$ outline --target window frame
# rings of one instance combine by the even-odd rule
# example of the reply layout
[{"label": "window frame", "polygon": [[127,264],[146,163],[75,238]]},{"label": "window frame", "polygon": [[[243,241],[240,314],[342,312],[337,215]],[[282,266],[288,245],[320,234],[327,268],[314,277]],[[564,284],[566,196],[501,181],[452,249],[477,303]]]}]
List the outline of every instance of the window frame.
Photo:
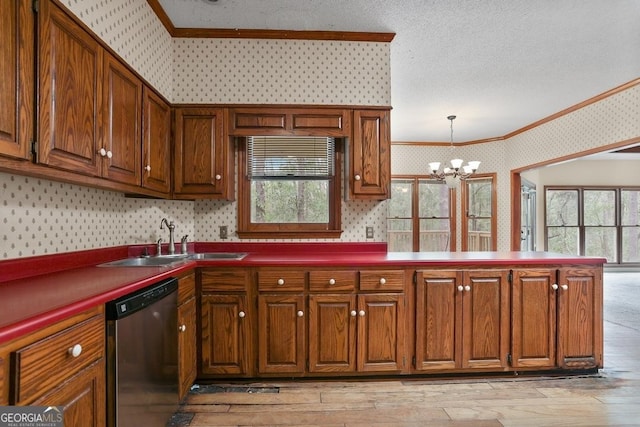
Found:
[{"label": "window frame", "polygon": [[461,241],[461,251],[469,251],[469,228],[468,224],[469,216],[469,196],[470,192],[468,186],[470,182],[481,180],[491,180],[491,217],[481,217],[490,219],[491,229],[490,235],[491,237],[491,243],[488,251],[497,251],[497,174],[493,173],[488,174],[474,174],[472,177],[462,180],[460,185],[461,189],[462,208]]},{"label": "window frame", "polygon": [[[624,248],[626,242],[624,236],[625,229],[640,228],[638,225],[623,224],[622,219],[622,191],[640,191],[640,186],[572,186],[548,185],[544,187],[544,205],[543,209],[544,239],[544,251],[549,250],[549,241],[550,229],[558,228],[562,228],[562,226],[549,225],[547,199],[547,194],[549,190],[562,191],[576,191],[578,199],[577,214],[578,217],[576,225],[570,227],[577,228],[578,248],[578,256],[585,256],[586,250],[586,239],[587,229],[610,228],[615,228],[616,244],[615,249],[615,260],[607,261],[607,265],[624,266],[634,267],[640,265],[639,261],[622,261],[625,255]],[[608,225],[600,227],[595,225],[585,225],[585,199],[584,195],[585,191],[611,191],[615,192],[614,202],[615,218],[615,225]],[[606,255],[596,255],[604,258]]]},{"label": "window frame", "polygon": [[[411,197],[412,203],[412,207],[411,218],[400,218],[403,219],[410,219],[412,226],[412,252],[420,252],[420,220],[424,218],[419,216],[419,187],[420,181],[435,181],[430,176],[424,175],[393,175],[390,181],[397,180],[412,181],[412,193]],[[456,219],[457,215],[456,208],[456,188],[449,188],[449,225],[451,234],[449,248],[449,252],[455,252],[457,238]],[[387,213],[386,220],[399,218],[390,218]],[[387,242],[388,240],[388,230],[387,232]],[[443,183],[441,185],[447,185]]]},{"label": "window frame", "polygon": [[313,238],[338,238],[342,235],[341,222],[341,209],[342,171],[344,155],[344,143],[343,138],[335,137],[334,177],[329,178],[329,221],[325,223],[279,223],[259,224],[251,222],[251,180],[247,175],[247,137],[240,137],[236,139],[238,156],[238,225],[237,234],[240,239],[252,238],[256,239]]}]

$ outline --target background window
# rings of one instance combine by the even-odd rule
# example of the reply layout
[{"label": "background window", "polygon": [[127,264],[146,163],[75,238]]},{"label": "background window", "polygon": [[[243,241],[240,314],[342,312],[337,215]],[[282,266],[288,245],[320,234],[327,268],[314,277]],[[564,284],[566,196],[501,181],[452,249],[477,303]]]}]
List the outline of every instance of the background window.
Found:
[{"label": "background window", "polygon": [[561,188],[545,187],[545,222],[546,250],[572,255],[596,256],[606,258],[608,263],[628,264],[640,262],[640,188]]},{"label": "background window", "polygon": [[495,182],[495,176],[480,176],[476,178],[469,178],[462,181],[463,191],[463,212],[465,213],[462,226],[462,251],[496,251],[496,219],[495,215],[496,209],[496,201],[494,184]]},{"label": "background window", "polygon": [[388,204],[387,234],[388,250],[404,252],[421,251],[448,251],[455,250],[454,227],[451,191],[444,183],[419,177],[407,177],[405,178],[393,178],[391,184],[391,199]]}]

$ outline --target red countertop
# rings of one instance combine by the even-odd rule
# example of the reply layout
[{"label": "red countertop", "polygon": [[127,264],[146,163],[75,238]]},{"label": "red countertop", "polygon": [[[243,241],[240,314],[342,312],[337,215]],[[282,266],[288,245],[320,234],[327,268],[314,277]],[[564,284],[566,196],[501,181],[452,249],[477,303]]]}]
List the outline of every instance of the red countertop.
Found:
[{"label": "red countertop", "polygon": [[191,243],[189,247],[190,252],[248,252],[243,260],[187,260],[169,267],[101,267],[97,264],[141,254],[153,246],[143,245],[102,249],[63,254],[25,258],[0,262],[0,343],[24,335],[69,316],[127,294],[164,278],[174,276],[198,266],[241,267],[271,266],[344,267],[366,267],[405,266],[409,267],[482,265],[493,266],[557,264],[604,264],[607,260],[600,258],[574,257],[544,252],[456,252],[388,253],[384,243],[223,243]]}]

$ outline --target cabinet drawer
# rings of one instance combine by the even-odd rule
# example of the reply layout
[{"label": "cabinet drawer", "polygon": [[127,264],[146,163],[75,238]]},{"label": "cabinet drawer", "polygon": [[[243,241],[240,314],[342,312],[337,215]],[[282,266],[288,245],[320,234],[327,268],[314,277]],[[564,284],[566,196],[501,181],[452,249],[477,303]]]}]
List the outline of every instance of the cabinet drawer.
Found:
[{"label": "cabinet drawer", "polygon": [[201,278],[202,292],[205,293],[210,292],[233,291],[245,291],[247,282],[247,272],[244,270],[231,270],[209,269],[201,269]]},{"label": "cabinet drawer", "polygon": [[300,291],[304,290],[305,284],[305,271],[283,270],[262,270],[258,272],[258,287],[259,291]]},{"label": "cabinet drawer", "polygon": [[[60,384],[94,362],[104,357],[105,333],[105,321],[103,316],[96,316],[22,348],[15,352],[15,363],[13,371],[16,376],[13,404],[26,404]],[[74,356],[74,351],[79,353]]]},{"label": "cabinet drawer", "polygon": [[188,275],[180,278],[179,277],[178,288],[178,299],[177,304],[180,305],[187,301],[195,296],[195,272]]},{"label": "cabinet drawer", "polygon": [[402,291],[404,288],[404,270],[372,270],[370,271],[360,271],[360,290],[370,290],[381,291],[385,290]]},{"label": "cabinet drawer", "polygon": [[311,291],[348,291],[355,290],[357,281],[357,271],[348,270],[346,271],[311,271],[309,274],[309,286]]}]

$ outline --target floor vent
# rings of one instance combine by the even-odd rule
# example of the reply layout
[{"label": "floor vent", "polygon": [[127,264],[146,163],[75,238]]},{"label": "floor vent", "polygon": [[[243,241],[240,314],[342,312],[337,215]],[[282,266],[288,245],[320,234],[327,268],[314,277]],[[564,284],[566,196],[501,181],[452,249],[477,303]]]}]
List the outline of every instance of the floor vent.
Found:
[{"label": "floor vent", "polygon": [[197,394],[218,393],[279,393],[279,387],[265,386],[250,386],[228,385],[196,385],[191,388],[191,393]]}]

